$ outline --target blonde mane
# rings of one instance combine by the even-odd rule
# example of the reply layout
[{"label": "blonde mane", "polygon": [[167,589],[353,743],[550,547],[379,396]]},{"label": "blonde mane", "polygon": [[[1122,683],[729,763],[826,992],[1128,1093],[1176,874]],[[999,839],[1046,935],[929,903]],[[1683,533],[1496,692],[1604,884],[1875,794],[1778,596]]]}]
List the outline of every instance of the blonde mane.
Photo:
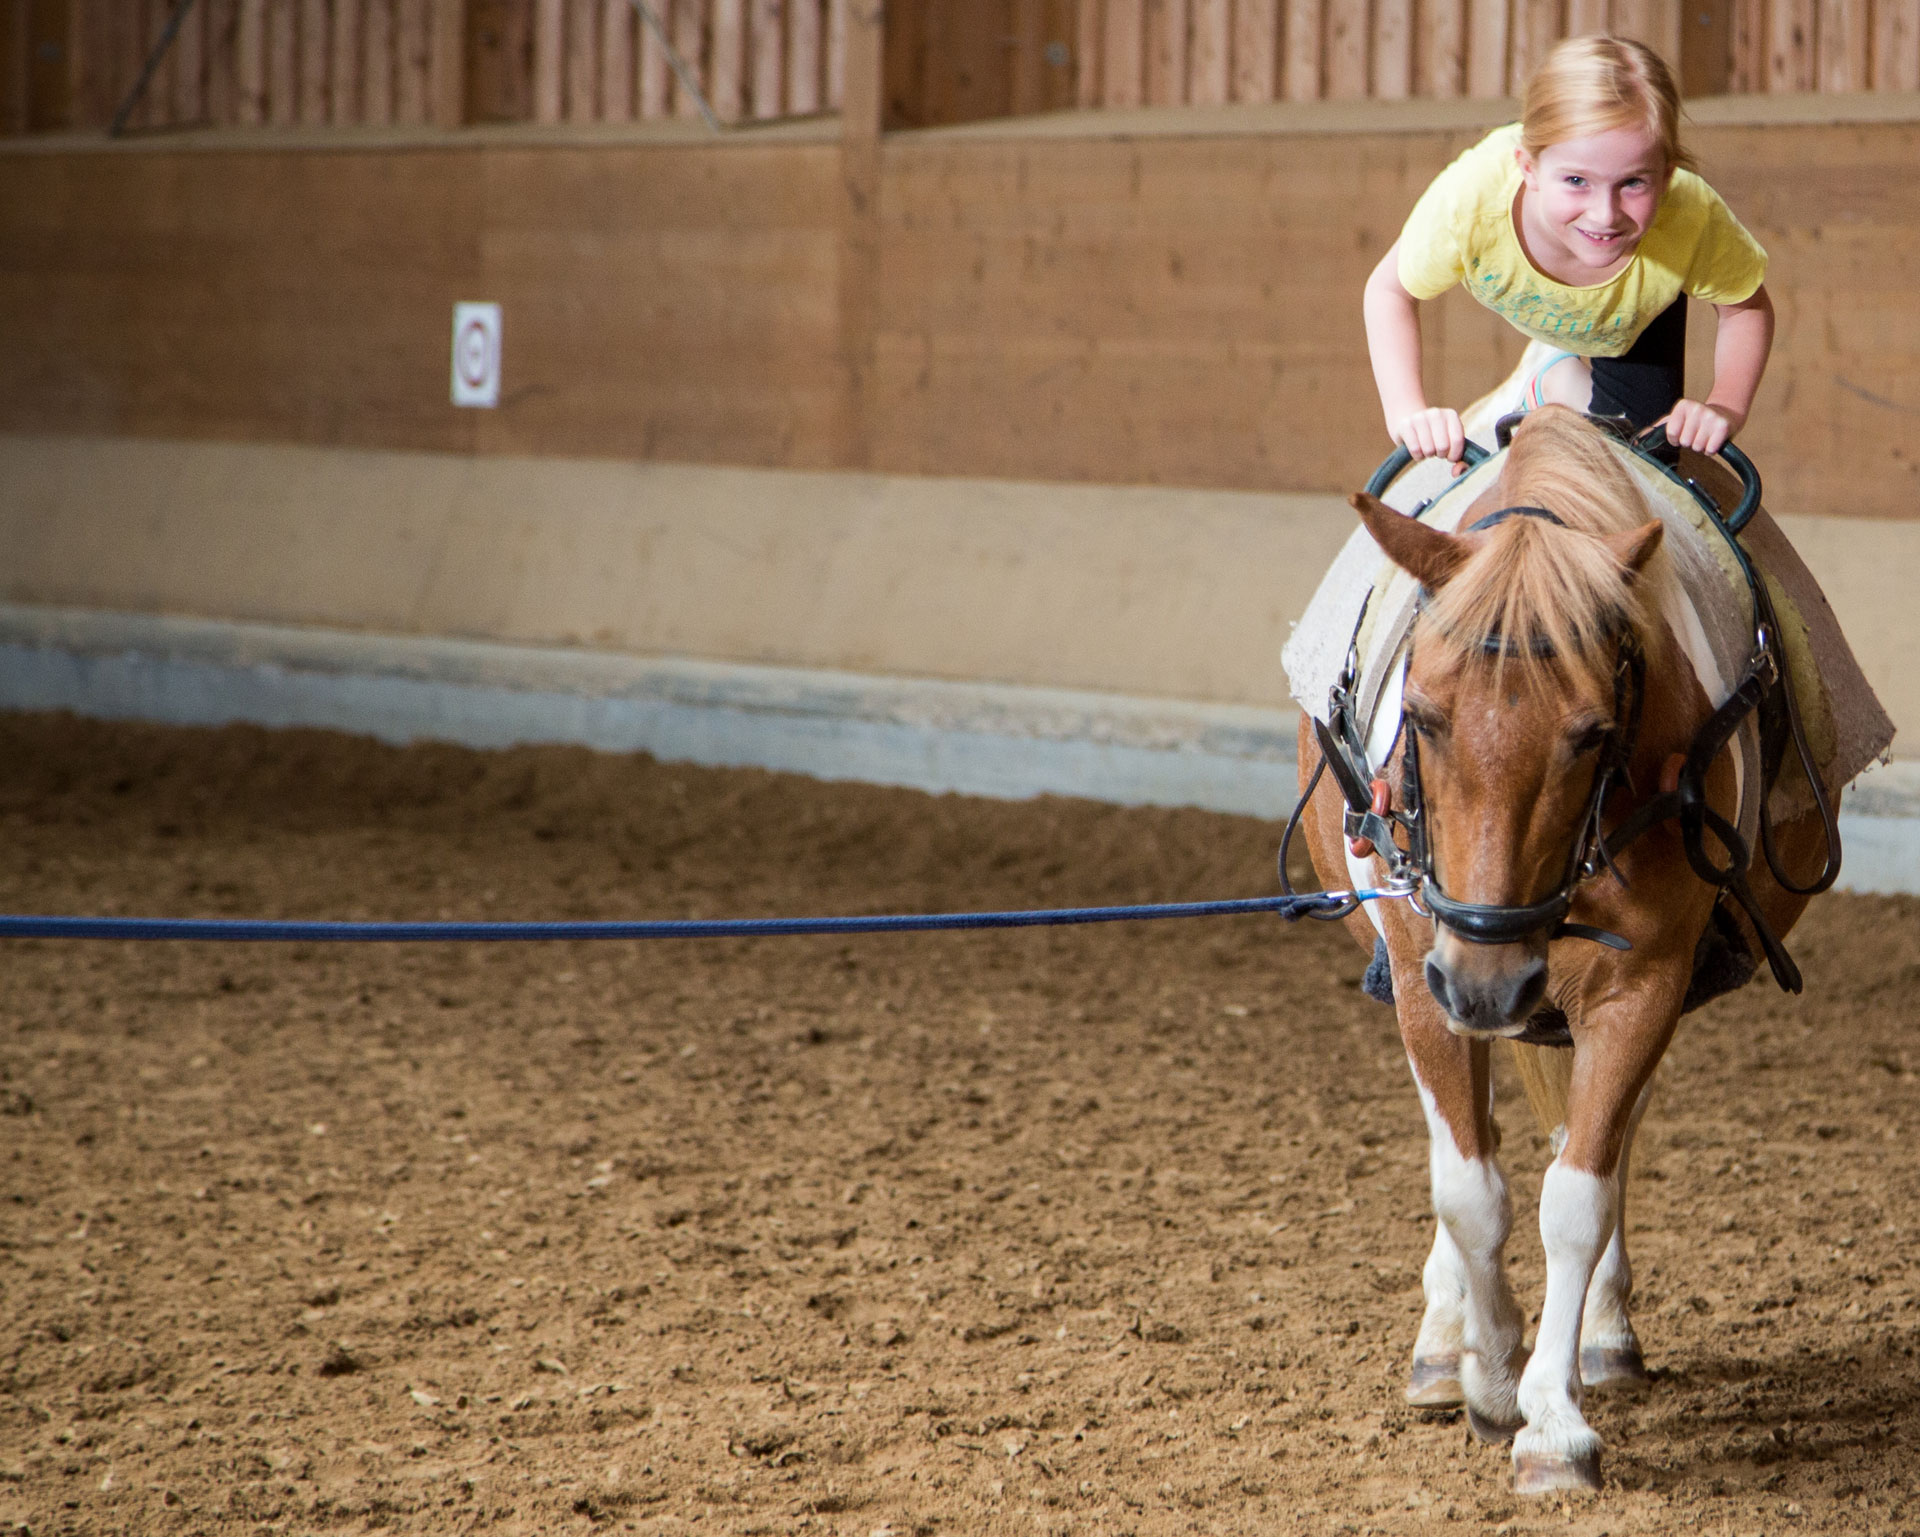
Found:
[{"label": "blonde mane", "polygon": [[[1550,510],[1565,528],[1531,517],[1512,517],[1475,536],[1479,548],[1426,604],[1423,647],[1439,647],[1449,667],[1516,666],[1534,682],[1569,664],[1589,675],[1611,672],[1615,631],[1623,620],[1637,633],[1651,665],[1665,629],[1657,620],[1661,593],[1674,578],[1662,549],[1636,577],[1601,539],[1640,528],[1657,515],[1603,430],[1567,408],[1550,405],[1530,415],[1516,432],[1495,489],[1482,497],[1465,521],[1501,507],[1536,506]],[[1482,641],[1495,635],[1511,638],[1510,648],[1489,653]]]}]

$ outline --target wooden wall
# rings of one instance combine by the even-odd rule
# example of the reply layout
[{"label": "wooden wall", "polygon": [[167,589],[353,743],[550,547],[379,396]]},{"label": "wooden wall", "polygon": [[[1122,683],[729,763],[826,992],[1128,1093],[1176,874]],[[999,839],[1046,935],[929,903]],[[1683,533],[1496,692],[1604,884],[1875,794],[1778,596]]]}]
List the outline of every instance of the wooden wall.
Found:
[{"label": "wooden wall", "polygon": [[[889,126],[934,126],[1053,110],[1322,99],[1497,98],[1516,93],[1546,49],[1566,34],[1606,30],[1646,40],[1674,63],[1687,94],[1920,90],[1920,0],[888,0],[885,98]],[[631,0],[195,0],[132,126],[619,122],[694,115],[699,108]],[[842,99],[849,0],[647,0],[719,120],[732,123],[836,111]],[[0,133],[105,125],[133,83],[175,0],[0,0]]]},{"label": "wooden wall", "polygon": [[[1305,491],[1351,488],[1385,452],[1359,321],[1360,284],[1426,180],[1479,131],[1464,127],[1347,132],[1269,131],[1197,136],[897,136],[880,142],[873,195],[848,214],[839,142],[825,130],[795,139],[544,145],[534,132],[462,148],[0,151],[0,429],[808,467],[862,467],[922,474]],[[1781,325],[1770,375],[1744,443],[1763,467],[1778,511],[1907,517],[1919,512],[1920,337],[1906,252],[1920,223],[1920,122],[1701,127],[1694,139],[1705,168],[1769,249]],[[1429,313],[1430,386],[1461,404],[1494,382],[1516,346],[1499,321],[1455,293]],[[451,303],[479,297],[505,305],[504,393],[497,411],[456,410],[447,402]]]}]

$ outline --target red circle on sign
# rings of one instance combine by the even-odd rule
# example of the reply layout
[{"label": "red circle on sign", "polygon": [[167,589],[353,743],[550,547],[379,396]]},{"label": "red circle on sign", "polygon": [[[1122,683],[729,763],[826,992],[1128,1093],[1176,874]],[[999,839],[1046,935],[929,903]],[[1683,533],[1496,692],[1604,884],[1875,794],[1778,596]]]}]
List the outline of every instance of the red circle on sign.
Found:
[{"label": "red circle on sign", "polygon": [[468,387],[477,389],[486,383],[490,372],[492,341],[488,326],[480,318],[470,318],[461,330],[456,351],[456,357],[462,380]]}]

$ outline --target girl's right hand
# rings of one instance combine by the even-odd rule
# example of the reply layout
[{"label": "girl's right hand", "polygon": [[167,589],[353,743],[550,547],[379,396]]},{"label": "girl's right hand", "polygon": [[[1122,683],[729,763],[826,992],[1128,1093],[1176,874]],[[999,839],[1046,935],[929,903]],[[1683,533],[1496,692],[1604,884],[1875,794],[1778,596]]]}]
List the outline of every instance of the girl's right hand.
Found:
[{"label": "girl's right hand", "polygon": [[1394,438],[1406,446],[1415,460],[1439,456],[1458,465],[1463,459],[1466,437],[1460,415],[1450,408],[1430,407],[1412,413],[1391,426]]}]

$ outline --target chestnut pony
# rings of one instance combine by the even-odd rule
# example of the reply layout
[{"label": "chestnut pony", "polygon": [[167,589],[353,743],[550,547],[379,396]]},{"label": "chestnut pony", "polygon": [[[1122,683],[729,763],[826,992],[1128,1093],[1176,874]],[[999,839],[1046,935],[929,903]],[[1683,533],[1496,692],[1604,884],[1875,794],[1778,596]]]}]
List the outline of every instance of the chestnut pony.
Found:
[{"label": "chestnut pony", "polygon": [[[1693,873],[1676,822],[1655,822],[1592,875],[1576,869],[1590,822],[1612,831],[1657,788],[1669,789],[1712,706],[1665,617],[1682,598],[1662,546],[1663,526],[1603,432],[1573,412],[1549,406],[1524,420],[1494,483],[1461,518],[1462,534],[1441,532],[1362,494],[1353,501],[1376,544],[1426,588],[1411,637],[1400,735],[1383,774],[1403,808],[1416,790],[1436,900],[1377,904],[1401,1032],[1428,1124],[1436,1237],[1424,1270],[1426,1309],[1415,1347],[1409,1399],[1424,1404],[1465,1403],[1476,1435],[1511,1442],[1519,1491],[1599,1487],[1601,1441],[1582,1416],[1582,1388],[1644,1381],[1646,1372],[1628,1309],[1631,1279],[1623,1229],[1627,1153],[1656,1067],[1672,1036],[1719,892]],[[1530,1096],[1557,1146],[1539,1200],[1547,1289],[1530,1357],[1502,1259],[1512,1217],[1492,1113],[1490,1045],[1556,1009],[1563,1013],[1571,1048],[1515,1046]],[[1324,885],[1351,886],[1340,794],[1330,779],[1309,797],[1301,821]],[[1773,932],[1784,935],[1805,906],[1756,861],[1751,890]],[[1472,924],[1473,912],[1538,905],[1570,884],[1573,903],[1527,932]],[[1737,775],[1731,752],[1720,752],[1704,778],[1709,805],[1737,825]],[[1798,858],[1819,847],[1817,817],[1779,826],[1776,846]],[[1300,749],[1303,795],[1317,754],[1311,722],[1303,719]],[[1365,948],[1374,947],[1375,927],[1361,914],[1346,920]],[[1565,935],[1561,918],[1588,931]]]}]

